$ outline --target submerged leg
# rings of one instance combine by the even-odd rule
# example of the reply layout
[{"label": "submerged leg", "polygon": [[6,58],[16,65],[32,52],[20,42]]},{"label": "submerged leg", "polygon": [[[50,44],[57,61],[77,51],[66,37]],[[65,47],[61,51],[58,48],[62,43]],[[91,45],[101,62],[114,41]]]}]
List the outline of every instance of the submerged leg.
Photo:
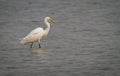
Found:
[{"label": "submerged leg", "polygon": [[39,48],[41,48],[40,42],[39,44]]},{"label": "submerged leg", "polygon": [[33,44],[34,43],[31,43],[30,48],[32,48]]},{"label": "submerged leg", "polygon": [[41,48],[40,41],[40,40],[39,38],[38,45],[39,43],[39,48]]}]

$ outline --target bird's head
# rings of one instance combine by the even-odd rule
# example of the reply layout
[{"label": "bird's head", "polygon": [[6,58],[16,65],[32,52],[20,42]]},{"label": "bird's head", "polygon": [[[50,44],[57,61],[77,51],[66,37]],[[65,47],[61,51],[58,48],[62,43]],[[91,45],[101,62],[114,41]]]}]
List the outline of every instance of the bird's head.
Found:
[{"label": "bird's head", "polygon": [[49,17],[46,17],[47,21],[51,23],[56,24],[56,22],[53,18]]}]

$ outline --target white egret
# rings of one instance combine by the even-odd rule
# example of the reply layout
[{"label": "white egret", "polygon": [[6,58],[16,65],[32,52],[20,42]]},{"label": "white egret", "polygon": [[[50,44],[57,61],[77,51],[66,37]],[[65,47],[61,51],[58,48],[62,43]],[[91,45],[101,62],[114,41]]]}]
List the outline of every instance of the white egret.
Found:
[{"label": "white egret", "polygon": [[37,28],[32,31],[19,42],[24,45],[27,44],[31,43],[31,46],[30,47],[32,48],[34,42],[38,42],[39,44],[39,48],[41,48],[40,42],[43,37],[46,37],[50,29],[50,23],[54,23],[53,24],[57,22],[53,19],[49,17],[45,17],[44,20],[44,22],[47,27],[48,28],[44,29],[40,27]]}]

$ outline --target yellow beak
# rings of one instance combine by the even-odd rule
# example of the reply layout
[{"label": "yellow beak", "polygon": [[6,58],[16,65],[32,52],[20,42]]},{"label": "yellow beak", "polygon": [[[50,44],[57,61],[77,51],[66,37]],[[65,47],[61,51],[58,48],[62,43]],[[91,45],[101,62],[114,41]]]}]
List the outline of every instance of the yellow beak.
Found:
[{"label": "yellow beak", "polygon": [[56,24],[56,21],[54,19],[50,18],[49,21],[54,24]]}]

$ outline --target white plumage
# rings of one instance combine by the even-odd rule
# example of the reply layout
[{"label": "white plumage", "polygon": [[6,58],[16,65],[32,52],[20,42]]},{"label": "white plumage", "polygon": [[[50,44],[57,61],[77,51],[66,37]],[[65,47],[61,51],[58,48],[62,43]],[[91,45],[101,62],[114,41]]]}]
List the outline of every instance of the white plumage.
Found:
[{"label": "white plumage", "polygon": [[53,21],[53,19],[49,17],[45,17],[44,22],[47,27],[45,30],[43,28],[39,27],[30,32],[27,36],[22,39],[20,43],[25,45],[26,44],[32,43],[31,44],[31,49],[32,47],[34,42],[38,42],[39,44],[39,48],[41,48],[40,42],[43,37],[47,36],[48,33],[50,29],[50,23],[48,22],[55,23],[56,23],[54,19]]},{"label": "white plumage", "polygon": [[24,44],[35,42],[37,42],[40,38],[41,40],[42,35],[43,37],[44,32],[43,28],[39,28],[41,27],[35,29],[31,32],[25,37],[21,40],[21,43]]}]

